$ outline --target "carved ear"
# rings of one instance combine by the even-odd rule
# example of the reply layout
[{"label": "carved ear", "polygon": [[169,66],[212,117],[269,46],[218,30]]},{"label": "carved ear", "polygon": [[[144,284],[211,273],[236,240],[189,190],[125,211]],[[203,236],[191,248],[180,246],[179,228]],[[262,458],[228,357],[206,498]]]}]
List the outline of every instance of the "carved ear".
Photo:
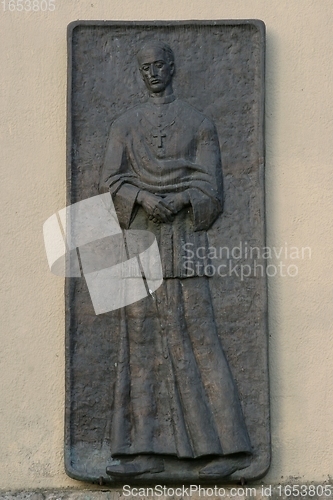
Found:
[{"label": "carved ear", "polygon": [[170,68],[170,74],[173,75],[175,71],[175,65],[173,61],[172,60],[169,64]]}]

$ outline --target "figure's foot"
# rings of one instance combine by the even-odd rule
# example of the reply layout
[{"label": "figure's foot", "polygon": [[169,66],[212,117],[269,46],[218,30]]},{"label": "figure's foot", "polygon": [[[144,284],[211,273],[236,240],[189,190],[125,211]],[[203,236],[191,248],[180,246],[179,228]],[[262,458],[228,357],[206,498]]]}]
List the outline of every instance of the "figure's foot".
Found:
[{"label": "figure's foot", "polygon": [[156,473],[164,471],[164,463],[163,459],[158,458],[154,457],[138,456],[129,462],[124,462],[117,465],[111,465],[106,468],[106,473],[113,477],[132,477],[146,473]]},{"label": "figure's foot", "polygon": [[251,459],[250,457],[246,457],[241,459],[223,458],[215,460],[210,463],[204,467],[199,471],[199,477],[203,479],[217,479],[227,477],[238,470],[242,470],[250,465]]}]

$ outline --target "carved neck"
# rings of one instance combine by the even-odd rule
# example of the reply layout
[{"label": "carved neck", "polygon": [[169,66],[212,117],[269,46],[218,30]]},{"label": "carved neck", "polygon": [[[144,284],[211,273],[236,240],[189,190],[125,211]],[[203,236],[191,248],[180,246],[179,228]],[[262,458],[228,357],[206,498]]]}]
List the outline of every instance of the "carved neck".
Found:
[{"label": "carved neck", "polygon": [[161,104],[165,104],[173,102],[176,98],[174,94],[172,94],[165,96],[161,97],[153,95],[150,96],[150,101],[151,103],[160,105]]}]

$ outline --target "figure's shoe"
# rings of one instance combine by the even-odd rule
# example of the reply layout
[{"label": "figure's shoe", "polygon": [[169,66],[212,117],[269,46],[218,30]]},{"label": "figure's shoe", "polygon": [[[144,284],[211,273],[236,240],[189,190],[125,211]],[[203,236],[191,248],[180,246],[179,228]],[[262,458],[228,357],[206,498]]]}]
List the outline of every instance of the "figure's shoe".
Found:
[{"label": "figure's shoe", "polygon": [[106,468],[106,473],[113,477],[132,477],[146,473],[156,473],[164,471],[164,461],[159,458],[142,456],[138,456],[130,462],[124,462],[117,465],[111,465]]},{"label": "figure's shoe", "polygon": [[217,479],[227,477],[236,471],[243,469],[249,466],[251,461],[251,457],[246,457],[241,459],[223,458],[213,461],[204,467],[199,471],[199,477],[203,479]]}]

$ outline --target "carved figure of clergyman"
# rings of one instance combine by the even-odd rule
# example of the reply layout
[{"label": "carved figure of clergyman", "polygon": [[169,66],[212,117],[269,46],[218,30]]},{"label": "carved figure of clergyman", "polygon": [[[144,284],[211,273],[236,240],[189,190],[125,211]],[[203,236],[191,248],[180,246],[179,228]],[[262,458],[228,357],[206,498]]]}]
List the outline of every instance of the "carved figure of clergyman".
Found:
[{"label": "carved figure of clergyman", "polygon": [[[121,226],[125,229],[150,230],[155,236],[159,246],[163,270],[163,284],[155,293],[121,310],[119,314],[119,331],[114,333],[119,350],[111,433],[111,455],[119,461],[107,468],[107,473],[114,478],[136,476],[145,473],[163,472],[168,456],[199,463],[198,472],[200,478],[221,478],[248,466],[251,454],[251,446],[236,387],[217,332],[208,278],[198,271],[197,260],[202,270],[202,253],[198,257],[196,249],[208,248],[207,231],[222,212],[222,172],[219,142],[215,126],[210,119],[173,94],[172,81],[175,69],[173,52],[169,46],[158,42],[145,44],[138,53],[139,68],[149,94],[147,102],[129,110],[112,123],[101,181],[101,188],[110,190]],[[188,247],[194,254],[191,265],[184,266]]]}]

